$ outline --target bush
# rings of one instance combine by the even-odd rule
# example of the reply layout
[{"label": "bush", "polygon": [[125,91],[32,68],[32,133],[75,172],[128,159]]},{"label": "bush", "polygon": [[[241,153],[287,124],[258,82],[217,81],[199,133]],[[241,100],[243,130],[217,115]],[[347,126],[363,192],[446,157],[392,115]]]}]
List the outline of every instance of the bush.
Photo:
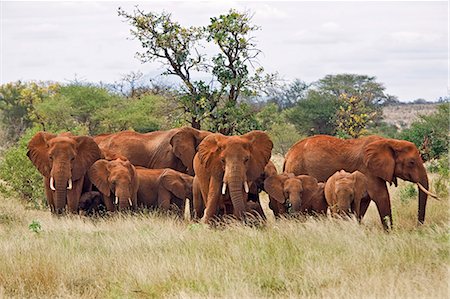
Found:
[{"label": "bush", "polygon": [[430,115],[424,116],[420,116],[420,119],[412,123],[411,128],[404,130],[400,135],[401,138],[412,142],[418,147],[421,152],[423,158],[426,160],[437,158],[449,151],[448,145],[450,140],[449,137],[449,125],[450,103],[445,103],[438,106],[438,111]]},{"label": "bush", "polygon": [[27,151],[27,144],[29,141],[39,129],[35,128],[27,130],[23,136],[19,140],[17,144],[4,152],[3,158],[0,162],[0,178],[6,182],[6,188],[2,187],[0,191],[8,193],[10,189],[14,190],[21,197],[31,201],[36,208],[46,206],[47,202],[44,195],[43,180],[42,176],[34,166],[26,155]]},{"label": "bush", "polygon": [[339,106],[339,102],[335,99],[328,97],[326,97],[314,91],[309,91],[307,99],[298,102],[296,106],[293,108],[286,110],[286,116],[288,121],[292,123],[300,134],[311,136],[318,134],[323,134],[334,135],[336,128],[335,120],[336,116],[336,112]]},{"label": "bush", "polygon": [[273,149],[273,153],[278,153],[284,156],[287,152],[292,146],[294,144],[298,141],[304,137],[296,131],[295,126],[289,123],[285,122],[284,123],[280,123],[272,125],[272,128],[267,132],[272,140],[274,145]]}]

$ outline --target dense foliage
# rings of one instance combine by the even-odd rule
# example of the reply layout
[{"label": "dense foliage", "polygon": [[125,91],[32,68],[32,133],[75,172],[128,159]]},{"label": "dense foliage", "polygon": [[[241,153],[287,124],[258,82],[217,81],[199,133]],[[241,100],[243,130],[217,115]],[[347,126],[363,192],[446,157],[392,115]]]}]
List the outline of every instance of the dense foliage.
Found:
[{"label": "dense foliage", "polygon": [[421,115],[418,120],[412,123],[411,127],[401,132],[400,137],[403,139],[408,140],[416,144],[417,147],[421,150],[423,158],[426,160],[431,159],[438,158],[449,151],[449,144],[450,140],[449,135],[449,128],[450,122],[449,118],[450,114],[450,103],[443,103],[438,106],[437,112],[430,115]]}]

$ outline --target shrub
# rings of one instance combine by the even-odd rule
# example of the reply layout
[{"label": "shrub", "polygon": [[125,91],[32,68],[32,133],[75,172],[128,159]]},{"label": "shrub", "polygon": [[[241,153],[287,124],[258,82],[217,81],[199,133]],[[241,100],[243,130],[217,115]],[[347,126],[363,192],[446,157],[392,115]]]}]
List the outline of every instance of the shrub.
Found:
[{"label": "shrub", "polygon": [[423,159],[427,160],[435,158],[439,158],[442,154],[448,153],[449,135],[449,125],[450,103],[445,103],[438,106],[438,111],[430,115],[426,115],[420,116],[420,119],[412,123],[411,128],[404,130],[400,135],[401,138],[412,142],[420,149]]},{"label": "shrub", "polygon": [[21,137],[16,145],[8,149],[4,153],[3,158],[0,162],[0,178],[6,182],[8,188],[1,188],[1,192],[8,192],[7,190],[11,189],[18,193],[19,196],[23,198],[31,201],[36,208],[46,206],[46,200],[44,195],[43,180],[42,176],[34,166],[26,155],[27,151],[27,143],[38,130],[37,128],[26,130],[26,133]]},{"label": "shrub", "polygon": [[295,126],[289,123],[285,122],[283,123],[279,123],[272,125],[272,128],[267,132],[272,140],[274,145],[273,149],[273,153],[278,153],[284,156],[287,152],[292,146],[294,144],[298,141],[304,137],[296,131]]}]

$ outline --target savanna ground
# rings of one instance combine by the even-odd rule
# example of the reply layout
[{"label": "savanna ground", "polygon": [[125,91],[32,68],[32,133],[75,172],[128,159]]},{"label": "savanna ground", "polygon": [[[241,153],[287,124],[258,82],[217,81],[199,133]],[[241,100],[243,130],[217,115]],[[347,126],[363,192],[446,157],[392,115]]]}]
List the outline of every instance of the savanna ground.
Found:
[{"label": "savanna ground", "polygon": [[[0,206],[0,297],[33,298],[39,297],[90,298],[208,297],[245,298],[268,297],[335,298],[371,297],[402,298],[448,298],[449,232],[449,198],[439,201],[429,198],[425,225],[416,227],[417,200],[410,183],[400,182],[398,188],[391,187],[395,230],[386,234],[381,227],[376,209],[372,203],[362,225],[339,219],[274,220],[272,214],[265,225],[250,227],[235,223],[222,228],[208,228],[195,223],[157,214],[120,215],[93,219],[75,216],[58,218],[50,215],[49,211],[29,209],[25,203],[13,198],[1,198]],[[263,205],[267,209],[267,197],[263,195]]]}]

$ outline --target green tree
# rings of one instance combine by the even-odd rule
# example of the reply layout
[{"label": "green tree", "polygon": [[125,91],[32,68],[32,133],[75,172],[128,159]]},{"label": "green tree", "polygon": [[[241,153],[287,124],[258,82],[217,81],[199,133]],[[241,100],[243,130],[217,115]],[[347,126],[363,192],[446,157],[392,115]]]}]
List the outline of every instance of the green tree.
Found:
[{"label": "green tree", "polygon": [[376,118],[377,114],[375,110],[368,108],[367,103],[357,96],[349,96],[345,94],[342,94],[339,99],[339,108],[336,115],[337,133],[338,136],[345,137],[357,138],[368,133],[367,128],[370,123]]},{"label": "green tree", "polygon": [[276,86],[272,88],[269,88],[268,92],[268,103],[276,103],[280,110],[282,110],[294,107],[299,101],[306,99],[308,90],[310,85],[300,79],[296,79],[290,83],[286,85],[286,84],[280,86]]},{"label": "green tree", "polygon": [[430,115],[422,115],[418,120],[413,122],[410,128],[405,130],[400,133],[400,138],[413,142],[418,147],[421,152],[422,156],[425,160],[436,158],[438,158],[442,155],[448,152],[450,139],[449,132],[449,127],[450,103],[443,103],[438,106],[438,110],[434,113]]},{"label": "green tree", "polygon": [[6,136],[7,140],[17,141],[26,129],[31,127],[34,122],[38,122],[42,125],[46,124],[35,113],[35,106],[54,94],[59,90],[59,85],[54,83],[38,82],[25,82],[18,81],[0,85],[0,118],[3,128],[6,132]]},{"label": "green tree", "polygon": [[314,90],[310,90],[306,99],[298,102],[296,106],[290,109],[286,110],[286,117],[288,121],[294,125],[299,133],[303,135],[310,136],[318,134],[326,134],[333,135],[336,130],[336,113],[339,107],[339,101],[333,97],[321,94]]},{"label": "green tree", "polygon": [[335,75],[328,75],[314,83],[314,85],[318,92],[324,95],[328,95],[338,99],[343,93],[351,97],[355,96],[363,100],[367,106],[372,107],[381,105],[388,99],[392,100],[392,96],[385,94],[385,88],[382,83],[376,82],[376,77],[372,76],[353,74],[339,74]]},{"label": "green tree", "polygon": [[[171,15],[166,13],[146,13],[137,8],[130,14],[119,8],[119,15],[125,18],[133,28],[130,33],[141,42],[144,52],[136,54],[142,62],[153,61],[160,61],[166,68],[165,75],[174,75],[181,79],[182,85],[178,99],[181,108],[190,118],[190,125],[195,128],[201,128],[202,122],[206,122],[209,129],[227,134],[249,130],[258,126],[247,104],[242,103],[241,99],[257,93],[263,81],[273,78],[269,76],[263,76],[263,68],[252,68],[256,58],[261,51],[257,48],[251,33],[260,28],[251,24],[251,18],[248,13],[240,13],[232,9],[226,14],[211,18],[208,27],[184,27],[171,19]],[[204,54],[200,53],[200,42],[210,42],[218,46],[218,53],[209,58]],[[215,84],[209,84],[202,80],[194,81],[192,76],[200,72],[207,74]]]}]

